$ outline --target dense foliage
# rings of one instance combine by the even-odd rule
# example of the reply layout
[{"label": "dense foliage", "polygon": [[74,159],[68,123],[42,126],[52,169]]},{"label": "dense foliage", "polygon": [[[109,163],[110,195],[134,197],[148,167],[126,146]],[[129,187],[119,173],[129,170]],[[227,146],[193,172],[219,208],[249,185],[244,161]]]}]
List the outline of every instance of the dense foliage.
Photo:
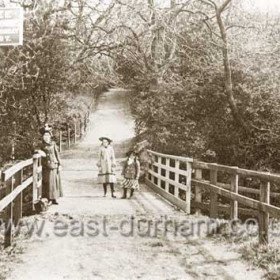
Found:
[{"label": "dense foliage", "polygon": [[77,104],[73,96],[78,93],[91,93],[101,86],[110,85],[132,88],[131,105],[136,121],[136,131],[139,137],[150,141],[154,149],[168,153],[192,156],[200,159],[250,168],[279,171],[280,149],[279,136],[280,132],[279,113],[279,65],[278,60],[280,35],[279,15],[274,11],[266,12],[255,9],[252,1],[230,0],[113,0],[68,0],[62,1],[18,0],[25,9],[26,17],[24,46],[17,48],[0,48],[0,77],[1,151],[9,151],[12,138],[17,141],[19,156],[23,151],[32,150],[39,126],[50,118],[54,124],[70,115],[68,103]]},{"label": "dense foliage", "polygon": [[[254,11],[240,1],[166,1],[167,7],[153,1],[135,1],[129,5],[127,1],[122,1],[122,8],[127,10],[127,17],[121,21],[119,25],[126,24],[130,28],[127,32],[126,49],[116,55],[116,70],[123,82],[134,89],[130,100],[136,117],[137,133],[150,140],[154,149],[172,154],[187,155],[209,161],[250,168],[279,171],[280,151],[279,137],[280,133],[279,110],[280,103],[279,86],[279,65],[276,61],[280,51],[278,40],[280,32],[279,17]],[[217,11],[226,3],[227,5],[218,18]],[[230,67],[227,69],[224,63],[227,58]],[[220,18],[225,29],[221,31]],[[230,73],[231,83],[227,80]]]},{"label": "dense foliage", "polygon": [[12,142],[15,142],[15,158],[19,159],[31,155],[40,138],[39,129],[47,122],[52,124],[55,128],[59,127],[63,128],[66,122],[70,120],[73,115],[85,114],[92,99],[103,90],[107,83],[104,79],[93,72],[99,65],[93,65],[93,58],[80,58],[79,53],[84,48],[78,41],[78,23],[74,16],[75,8],[71,8],[65,1],[62,5],[61,1],[19,1],[20,5],[24,7],[25,13],[24,36],[24,45],[19,47],[0,47],[0,164],[9,160],[11,156]]}]

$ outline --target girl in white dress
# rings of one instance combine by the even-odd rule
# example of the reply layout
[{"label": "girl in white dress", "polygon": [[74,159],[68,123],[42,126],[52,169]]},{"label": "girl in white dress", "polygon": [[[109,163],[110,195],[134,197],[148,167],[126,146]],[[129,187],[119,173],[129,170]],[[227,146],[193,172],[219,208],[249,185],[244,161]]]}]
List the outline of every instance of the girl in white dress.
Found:
[{"label": "girl in white dress", "polygon": [[109,183],[111,190],[111,194],[113,198],[115,198],[114,191],[114,185],[116,182],[116,177],[115,173],[116,163],[115,155],[113,147],[111,145],[112,141],[110,138],[106,137],[102,137],[98,139],[102,142],[102,143],[99,150],[99,157],[97,165],[99,167],[98,182],[103,185],[104,192],[104,196],[106,196],[107,190],[107,186]]}]

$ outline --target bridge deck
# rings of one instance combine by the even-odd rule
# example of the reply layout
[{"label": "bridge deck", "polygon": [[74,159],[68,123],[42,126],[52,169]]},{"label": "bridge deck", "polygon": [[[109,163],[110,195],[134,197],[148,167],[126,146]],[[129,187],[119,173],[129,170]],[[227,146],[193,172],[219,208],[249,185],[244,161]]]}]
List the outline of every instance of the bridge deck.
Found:
[{"label": "bridge deck", "polygon": [[[64,197],[59,200],[59,205],[52,206],[47,213],[36,217],[38,221],[45,222],[43,234],[40,238],[34,237],[25,241],[25,252],[19,258],[20,263],[15,265],[10,279],[28,280],[33,279],[47,280],[78,279],[182,279],[238,279],[255,280],[260,279],[261,273],[257,271],[247,271],[247,266],[239,261],[239,255],[235,253],[226,253],[226,247],[216,245],[212,242],[179,236],[174,236],[172,230],[165,236],[164,225],[158,226],[158,231],[155,235],[155,224],[161,220],[163,221],[168,217],[172,222],[185,220],[186,216],[153,193],[145,186],[141,186],[141,192],[137,193],[133,199],[125,200],[119,199],[121,192],[117,186],[117,199],[110,198],[110,190],[104,199],[102,186],[96,184],[97,169],[96,164],[98,137],[104,134],[108,134],[114,138],[117,157],[120,163],[134,133],[133,121],[123,92],[111,91],[102,96],[97,108],[92,114],[89,130],[84,140],[74,149],[63,154],[63,174]],[[148,232],[148,227],[145,219],[153,222],[151,226],[151,236],[147,237],[139,236]],[[195,221],[195,217],[189,216],[188,219]],[[56,234],[53,233],[55,225],[61,229],[56,228]],[[63,229],[62,225],[67,225],[68,229]],[[124,236],[125,233],[131,233],[131,236]],[[142,224],[137,224],[142,218]],[[168,224],[169,230],[173,224]]]}]

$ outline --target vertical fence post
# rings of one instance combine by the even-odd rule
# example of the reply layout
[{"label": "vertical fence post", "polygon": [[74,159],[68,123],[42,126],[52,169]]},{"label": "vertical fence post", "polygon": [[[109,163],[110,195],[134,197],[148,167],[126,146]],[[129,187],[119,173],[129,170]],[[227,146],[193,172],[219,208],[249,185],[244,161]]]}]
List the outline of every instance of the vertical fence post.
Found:
[{"label": "vertical fence post", "polygon": [[86,133],[87,127],[87,114],[85,114],[84,121],[84,130]]},{"label": "vertical fence post", "polygon": [[[268,235],[269,217],[269,213],[267,213],[263,211],[260,210],[259,215],[259,242],[262,244],[267,244],[268,242]],[[270,202],[270,182],[261,182],[260,189],[260,202],[263,202],[269,204]]]},{"label": "vertical fence post", "polygon": [[[230,218],[233,220],[237,220],[238,218],[238,202],[234,200],[231,200],[230,205],[230,210],[231,210],[230,214]],[[239,178],[238,174],[232,174],[231,177],[231,192],[238,194],[238,190]],[[236,167],[236,171],[238,168],[239,167]]]},{"label": "vertical fence post", "polygon": [[38,182],[38,156],[37,154],[33,156],[33,187],[32,204],[32,210],[35,211],[34,203],[38,198],[38,188],[37,190]]},{"label": "vertical fence post", "polygon": [[[6,207],[5,214],[5,224],[4,243],[4,247],[6,248],[10,246],[12,242],[12,234],[13,216],[13,202],[12,202]],[[3,173],[2,182],[3,180],[6,190],[6,195],[8,195],[13,191],[14,181],[14,177],[9,178],[11,179],[5,180],[5,173]]]},{"label": "vertical fence post", "polygon": [[189,214],[190,214],[191,210],[191,184],[192,168],[192,163],[188,161],[187,164],[187,173],[186,190],[186,213]]},{"label": "vertical fence post", "polygon": [[[210,192],[210,218],[217,218],[218,216],[218,195],[216,193],[212,192]],[[217,183],[217,170],[210,170],[210,182],[212,185],[216,185]]]},{"label": "vertical fence post", "polygon": [[[161,178],[160,180],[158,175],[157,180],[157,185],[160,189],[161,183]],[[160,168],[161,167],[157,166],[157,172],[155,172],[155,169],[154,172],[157,173],[159,176],[160,174]],[[158,160],[157,162],[159,165],[161,161],[161,157],[158,156]]]},{"label": "vertical fence post", "polygon": [[37,183],[38,195],[40,197],[42,197],[43,193],[42,192],[42,158],[41,155],[38,159],[38,169],[40,166],[40,172],[37,172],[37,178],[39,182],[40,180],[40,186],[39,183]]},{"label": "vertical fence post", "polygon": [[74,121],[74,144],[76,144],[77,140],[76,138],[77,134],[77,130],[76,119]]},{"label": "vertical fence post", "polygon": [[80,140],[83,136],[83,122],[81,117],[80,122]]},{"label": "vertical fence post", "polygon": [[71,130],[69,124],[67,124],[67,148],[70,149],[71,147]]},{"label": "vertical fence post", "polygon": [[[195,186],[195,201],[197,204],[195,213],[197,214],[195,215],[201,215],[201,211],[198,205],[202,202],[202,191],[200,186]],[[195,172],[195,179],[197,180],[201,180],[202,178],[202,170],[200,169],[196,169]]]},{"label": "vertical fence post", "polygon": [[[168,169],[170,166],[170,159],[168,158],[166,158],[166,168],[167,166],[165,174],[165,178],[169,179],[170,176],[169,175],[170,173]],[[168,181],[164,181],[166,182],[165,185],[166,183],[165,187],[165,191],[169,193],[169,183]]]},{"label": "vertical fence post", "polygon": [[[179,176],[180,162],[181,161],[177,160],[175,162],[175,170],[176,168],[175,174],[175,178],[174,178],[176,183],[179,183]],[[179,190],[178,186],[175,185],[174,196],[177,198],[179,198]]]},{"label": "vertical fence post", "polygon": [[[22,217],[22,193],[21,191],[15,199],[14,202],[14,222],[15,226],[18,226],[18,224]],[[15,174],[15,186],[19,186],[22,184],[23,178],[23,169],[21,170]]]},{"label": "vertical fence post", "polygon": [[59,152],[62,152],[62,132],[60,129],[59,134]]}]

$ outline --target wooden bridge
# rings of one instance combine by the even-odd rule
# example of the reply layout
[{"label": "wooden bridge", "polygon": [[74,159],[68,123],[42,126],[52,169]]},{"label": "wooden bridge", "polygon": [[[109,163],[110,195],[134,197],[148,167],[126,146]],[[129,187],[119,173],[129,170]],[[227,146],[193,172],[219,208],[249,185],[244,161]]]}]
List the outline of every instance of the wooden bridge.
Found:
[{"label": "wooden bridge", "polygon": [[[102,96],[99,106],[82,122],[69,126],[66,133],[59,132],[60,148],[62,152],[63,166],[62,174],[65,196],[59,200],[59,205],[51,207],[48,212],[39,215],[39,219],[47,220],[48,228],[58,216],[65,220],[86,220],[92,218],[109,217],[116,227],[116,222],[125,217],[153,219],[157,216],[170,216],[176,219],[185,219],[196,220],[203,212],[215,219],[221,214],[227,214],[230,219],[237,220],[241,214],[250,217],[258,217],[259,225],[259,242],[264,243],[268,242],[270,217],[280,218],[280,208],[273,205],[271,199],[280,198],[280,193],[270,192],[270,184],[280,184],[280,175],[242,169],[235,167],[203,162],[190,158],[163,154],[153,151],[148,151],[152,160],[141,191],[131,200],[114,199],[109,197],[103,198],[101,189],[96,183],[97,170],[96,165],[98,137],[109,132],[115,141],[114,145],[120,170],[121,162],[133,136],[133,119],[130,115],[124,92],[112,90]],[[105,239],[104,233],[95,239],[83,238],[67,238],[49,237],[49,232],[40,242],[36,239],[28,243],[27,251],[21,260],[22,264],[13,268],[10,279],[90,279],[246,279],[250,279],[250,273],[243,268],[244,276],[229,271],[240,260],[221,260],[227,263],[226,268],[223,264],[213,261],[214,256],[209,256],[210,249],[192,239],[167,240],[158,237],[139,240],[139,236],[125,242],[113,234]],[[42,170],[40,157],[37,153],[33,158],[18,163],[1,173],[2,183],[0,206],[7,229],[5,233],[5,247],[11,246],[13,238],[13,224],[17,225],[22,218],[23,194],[27,189],[31,190],[33,204],[37,201],[41,194],[42,183],[41,176]],[[249,179],[259,183],[253,187],[244,185]],[[186,259],[191,263],[182,265],[182,261],[178,262],[178,257],[181,253],[181,260]],[[194,256],[196,252],[205,261],[199,262]],[[192,255],[181,251],[188,245]],[[169,255],[163,250],[157,249],[165,246],[169,247]],[[85,126],[89,126],[86,135],[82,136]],[[166,264],[164,271],[159,265],[162,261]],[[149,254],[155,248],[160,251]],[[153,263],[153,255],[159,263]],[[198,266],[195,270],[192,266],[193,262]],[[120,255],[115,250],[126,252]],[[252,278],[258,279],[253,271]],[[209,269],[215,274],[209,274]],[[114,250],[110,252],[110,245]],[[119,260],[115,260],[114,253]],[[72,265],[73,270],[67,268]],[[121,195],[118,189],[118,198]],[[126,272],[126,266],[130,267]]]}]

